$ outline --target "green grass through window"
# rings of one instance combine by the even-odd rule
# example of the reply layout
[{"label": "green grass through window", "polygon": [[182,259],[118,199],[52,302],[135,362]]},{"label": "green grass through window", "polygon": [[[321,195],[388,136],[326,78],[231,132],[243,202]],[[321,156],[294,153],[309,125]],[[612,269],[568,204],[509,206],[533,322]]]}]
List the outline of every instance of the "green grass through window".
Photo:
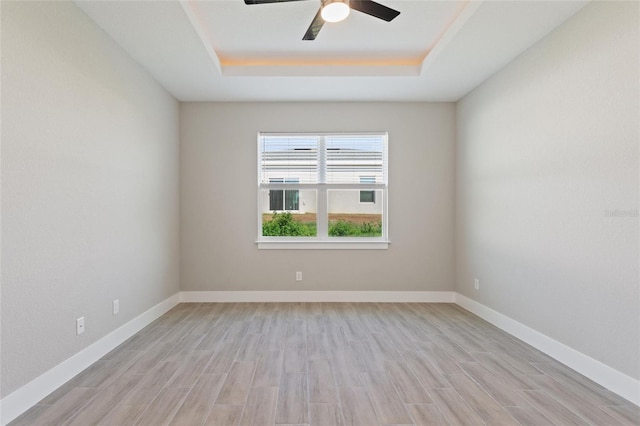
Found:
[{"label": "green grass through window", "polygon": [[[289,212],[275,212],[272,214],[263,214],[262,232],[262,236],[299,236],[301,237],[317,235],[317,228],[315,214],[309,214],[295,215]],[[338,214],[329,214],[329,236],[336,237],[382,237],[382,223],[380,215],[360,215]]]}]

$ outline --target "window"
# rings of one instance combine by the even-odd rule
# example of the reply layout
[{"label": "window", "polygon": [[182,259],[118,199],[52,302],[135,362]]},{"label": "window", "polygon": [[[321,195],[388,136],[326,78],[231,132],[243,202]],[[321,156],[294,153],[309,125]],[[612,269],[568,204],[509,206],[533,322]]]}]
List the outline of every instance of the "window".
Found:
[{"label": "window", "polygon": [[[375,190],[365,190],[367,191],[360,190],[360,203],[375,203]],[[360,183],[365,184],[375,184],[375,176],[360,176]]]},{"label": "window", "polygon": [[[279,190],[275,189],[269,191],[269,210],[274,211],[295,211],[299,210],[299,190]],[[298,178],[270,178],[269,183],[298,183]]]},{"label": "window", "polygon": [[286,134],[260,133],[258,139],[258,248],[388,248],[387,215],[387,135],[383,133],[341,134]]}]

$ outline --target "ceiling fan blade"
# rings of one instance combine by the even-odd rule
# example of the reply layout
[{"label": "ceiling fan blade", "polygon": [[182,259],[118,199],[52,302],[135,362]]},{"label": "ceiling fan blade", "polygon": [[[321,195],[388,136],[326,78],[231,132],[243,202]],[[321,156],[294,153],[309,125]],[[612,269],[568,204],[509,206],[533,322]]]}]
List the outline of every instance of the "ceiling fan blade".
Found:
[{"label": "ceiling fan blade", "polygon": [[371,0],[350,0],[350,5],[351,9],[359,11],[386,21],[388,22],[392,20],[400,14],[400,12],[378,3]]},{"label": "ceiling fan blade", "polygon": [[315,39],[323,25],[325,21],[321,18],[321,9],[319,9],[308,29],[303,37],[303,40],[315,40]]},{"label": "ceiling fan blade", "polygon": [[277,3],[282,2],[305,1],[303,0],[244,0],[245,4],[249,5],[262,4]]}]

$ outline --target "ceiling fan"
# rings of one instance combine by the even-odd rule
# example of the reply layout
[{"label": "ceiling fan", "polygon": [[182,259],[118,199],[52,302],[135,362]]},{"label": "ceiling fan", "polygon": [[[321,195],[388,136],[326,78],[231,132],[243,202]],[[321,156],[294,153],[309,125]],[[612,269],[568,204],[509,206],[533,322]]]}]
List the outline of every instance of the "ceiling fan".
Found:
[{"label": "ceiling fan", "polygon": [[[325,22],[337,22],[345,19],[348,15],[351,9],[359,11],[383,20],[389,22],[399,15],[400,12],[371,0],[321,0],[322,4],[306,32],[302,40],[315,40],[320,30]],[[302,0],[244,0],[247,5],[264,4],[297,1],[304,1]]]}]

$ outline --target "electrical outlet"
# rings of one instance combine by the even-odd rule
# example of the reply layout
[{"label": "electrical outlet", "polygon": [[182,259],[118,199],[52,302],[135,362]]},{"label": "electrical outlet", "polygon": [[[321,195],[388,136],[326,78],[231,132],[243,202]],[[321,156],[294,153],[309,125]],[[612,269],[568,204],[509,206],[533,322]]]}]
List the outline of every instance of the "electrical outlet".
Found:
[{"label": "electrical outlet", "polygon": [[76,319],[76,331],[77,335],[84,333],[85,329],[85,321],[84,317],[80,317]]},{"label": "electrical outlet", "polygon": [[303,272],[300,271],[296,272],[296,281],[302,281],[302,273]]},{"label": "electrical outlet", "polygon": [[119,312],[119,300],[117,299],[113,301],[113,315],[117,315]]},{"label": "electrical outlet", "polygon": [[474,281],[474,287],[477,291],[478,289],[479,291],[480,285],[479,279],[475,278]]}]

